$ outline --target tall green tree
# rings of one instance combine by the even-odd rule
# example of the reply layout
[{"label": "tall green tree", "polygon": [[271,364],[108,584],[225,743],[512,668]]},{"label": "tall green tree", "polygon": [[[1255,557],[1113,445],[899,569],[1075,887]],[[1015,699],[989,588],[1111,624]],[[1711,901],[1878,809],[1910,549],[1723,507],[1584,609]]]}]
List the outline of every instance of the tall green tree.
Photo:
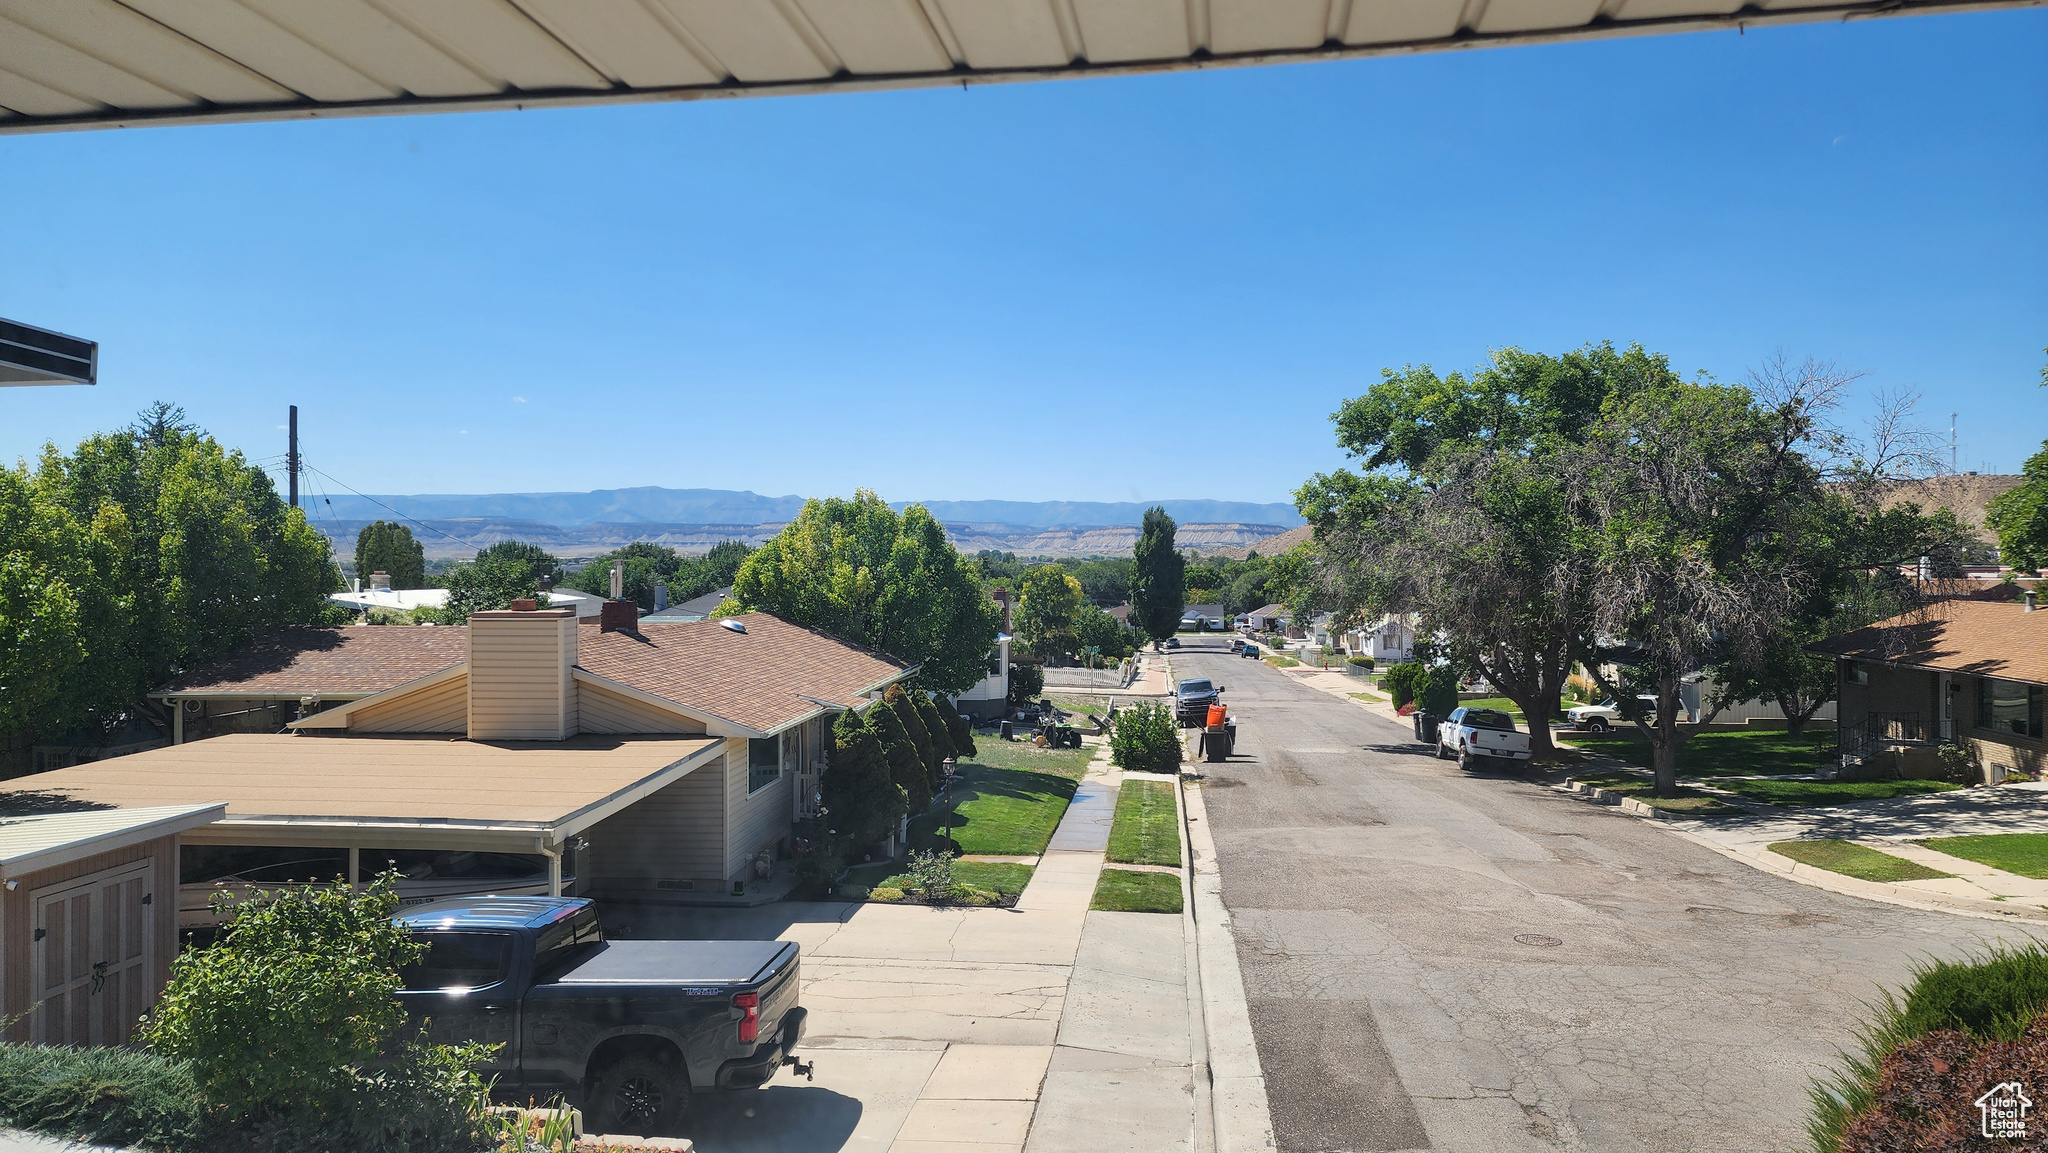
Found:
[{"label": "tall green tree", "polygon": [[668,583],[672,600],[690,599],[676,594],[676,577],[687,562],[673,549],[649,542],[637,541],[594,558],[577,571],[564,579],[564,587],[602,597],[610,596],[610,576],[613,563],[622,565],[622,590],[624,598],[635,601],[642,610],[655,610],[655,587],[657,583]]},{"label": "tall green tree", "polygon": [[[941,762],[956,758],[962,754],[955,744],[946,717],[929,694],[922,691],[912,690],[906,696],[915,709],[924,726],[937,758]],[[933,779],[936,785],[943,783],[943,769],[935,771]]]},{"label": "tall green tree", "polygon": [[516,545],[520,542],[502,542],[479,553],[475,560],[453,566],[441,576],[443,585],[448,591],[448,598],[442,609],[415,609],[414,618],[450,625],[463,625],[474,612],[504,610],[515,599],[532,599],[545,605],[547,599],[539,592],[539,579],[550,571],[549,565],[537,562],[525,550],[535,546],[507,549],[503,545]]},{"label": "tall green tree", "polygon": [[394,589],[418,589],[426,587],[424,548],[406,525],[379,520],[359,530],[354,556],[355,571],[364,588],[369,587],[371,574],[379,570],[387,573]]},{"label": "tall green tree", "polygon": [[1059,564],[1043,564],[1026,571],[1020,583],[1016,625],[1018,637],[1032,654],[1042,659],[1074,653],[1078,643],[1075,627],[1076,615],[1084,603],[1081,583]]},{"label": "tall green tree", "polygon": [[480,550],[475,559],[476,563],[499,568],[507,572],[519,571],[524,574],[523,578],[536,584],[545,576],[555,583],[561,583],[564,573],[559,560],[538,546],[517,540],[506,540],[494,543]]},{"label": "tall green tree", "polygon": [[1132,616],[1138,628],[1157,643],[1172,636],[1185,609],[1185,558],[1176,547],[1177,523],[1161,506],[1154,506],[1145,513],[1139,538],[1134,547],[1134,563],[1131,584]]},{"label": "tall green tree", "polygon": [[187,669],[282,627],[320,620],[340,579],[325,538],[279,498],[266,473],[190,425],[176,407],[159,403],[127,430],[88,437],[69,455],[47,445],[33,470],[19,465],[0,489],[0,635],[11,643],[0,647],[0,715],[13,730],[55,735],[82,726],[112,726],[132,709],[155,714],[143,695]]},{"label": "tall green tree", "polygon": [[[1334,414],[1339,444],[1363,464],[1363,472],[1317,475],[1297,493],[1297,505],[1315,528],[1316,563],[1310,579],[1288,581],[1297,613],[1315,601],[1349,624],[1389,613],[1415,613],[1455,667],[1479,672],[1534,719],[1553,716],[1590,622],[1591,543],[1571,504],[1567,482],[1588,427],[1608,403],[1680,382],[1665,358],[1640,348],[1598,344],[1557,356],[1503,348],[1475,373],[1440,376],[1426,366],[1384,371],[1381,382]],[[1552,752],[1549,726],[1531,723],[1532,752]]]},{"label": "tall green tree", "polygon": [[883,698],[884,705],[892,709],[903,726],[916,750],[919,761],[925,770],[927,787],[935,794],[942,776],[941,757],[924,718],[917,709],[913,697],[920,694],[906,690],[899,684],[892,685]]},{"label": "tall green tree", "polygon": [[953,549],[940,524],[920,505],[910,505],[899,515],[872,492],[862,490],[852,499],[809,500],[796,519],[742,563],[733,582],[733,598],[742,609],[765,611],[919,664],[913,686],[948,692],[964,691],[985,676],[985,661],[994,647],[1001,614],[983,593],[972,566]]}]

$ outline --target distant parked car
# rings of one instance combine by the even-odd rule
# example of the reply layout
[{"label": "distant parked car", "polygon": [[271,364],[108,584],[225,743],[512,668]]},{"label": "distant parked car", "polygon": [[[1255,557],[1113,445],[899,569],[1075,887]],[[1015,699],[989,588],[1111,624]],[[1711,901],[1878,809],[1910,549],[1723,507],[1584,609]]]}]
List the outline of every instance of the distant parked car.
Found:
[{"label": "distant parked car", "polygon": [[1248,643],[1244,645],[1240,652],[1241,657],[1256,658],[1261,655],[1261,651],[1258,645]]},{"label": "distant parked car", "polygon": [[1228,646],[1229,650],[1234,653],[1239,652],[1245,647],[1246,641],[1241,637],[1233,637]]},{"label": "distant parked car", "polygon": [[[1575,706],[1565,711],[1574,728],[1594,732],[1606,732],[1624,720],[1619,704],[1615,699],[1609,698],[1597,704]],[[1658,704],[1655,695],[1643,694],[1636,698],[1642,712],[1654,718]],[[1689,722],[1690,716],[1681,703],[1677,719],[1682,723]]]},{"label": "distant parked car", "polygon": [[1181,647],[1180,643],[1177,637],[1169,637],[1165,642],[1165,647],[1169,649],[1176,649]]}]

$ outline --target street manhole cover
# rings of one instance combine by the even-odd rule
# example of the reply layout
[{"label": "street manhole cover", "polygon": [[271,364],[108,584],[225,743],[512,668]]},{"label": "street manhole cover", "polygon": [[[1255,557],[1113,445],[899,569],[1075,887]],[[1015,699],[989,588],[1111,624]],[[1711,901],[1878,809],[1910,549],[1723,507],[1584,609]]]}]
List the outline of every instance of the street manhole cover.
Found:
[{"label": "street manhole cover", "polygon": [[1513,939],[1518,943],[1530,946],[1543,947],[1557,947],[1563,944],[1562,939],[1542,934],[1526,933],[1516,935]]}]

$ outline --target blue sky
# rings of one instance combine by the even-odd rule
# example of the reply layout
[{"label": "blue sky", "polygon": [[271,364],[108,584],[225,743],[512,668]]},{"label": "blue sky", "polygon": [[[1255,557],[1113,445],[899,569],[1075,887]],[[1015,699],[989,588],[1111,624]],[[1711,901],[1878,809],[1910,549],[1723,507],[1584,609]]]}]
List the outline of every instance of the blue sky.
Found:
[{"label": "blue sky", "polygon": [[1556,352],[1598,339],[1644,342],[1687,370],[1733,380],[1778,348],[1867,370],[1866,386],[1922,389],[1930,423],[1958,411],[1963,467],[2010,472],[2048,436],[2048,392],[2038,387],[2048,323],[2048,10],[1902,19],[1131,78],[855,95],[0,138],[0,314],[102,341],[99,387],[0,390],[0,459],[116,425],[161,396],[255,458],[282,453],[285,404],[298,403],[308,463],[367,493],[571,490],[648,484],[826,495],[871,486],[890,499],[1284,499],[1309,473],[1341,464],[1326,416],[1389,366],[1469,367],[1503,344]]}]

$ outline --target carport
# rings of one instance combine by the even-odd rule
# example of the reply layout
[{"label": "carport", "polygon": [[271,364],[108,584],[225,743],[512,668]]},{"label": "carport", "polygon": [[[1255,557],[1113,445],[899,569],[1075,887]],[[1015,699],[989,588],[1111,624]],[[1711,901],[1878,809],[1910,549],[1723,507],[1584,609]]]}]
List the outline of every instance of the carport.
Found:
[{"label": "carport", "polygon": [[[290,879],[313,880],[340,874],[359,880],[381,867],[380,850],[517,854],[545,858],[546,891],[559,896],[564,886],[564,860],[586,848],[582,833],[662,791],[723,754],[725,742],[717,738],[638,739],[588,735],[552,742],[485,742],[427,736],[333,738],[264,734],[230,735],[9,781],[0,797],[43,808],[135,808],[225,801],[227,815],[217,824],[185,834],[181,852],[189,857],[209,846],[301,851],[294,860],[327,862]],[[205,886],[180,896],[180,917],[186,924],[205,923]],[[659,846],[613,845],[606,849],[625,859],[659,859]]]}]

